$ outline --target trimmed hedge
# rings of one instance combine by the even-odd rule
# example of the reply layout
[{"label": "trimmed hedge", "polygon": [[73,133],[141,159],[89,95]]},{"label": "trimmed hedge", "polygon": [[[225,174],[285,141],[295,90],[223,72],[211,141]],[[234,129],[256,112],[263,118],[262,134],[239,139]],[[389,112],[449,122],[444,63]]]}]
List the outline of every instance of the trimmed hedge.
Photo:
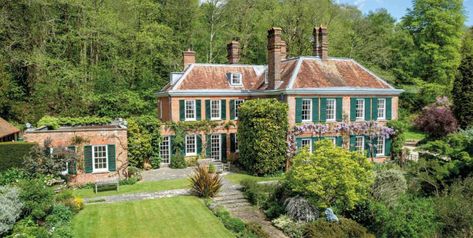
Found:
[{"label": "trimmed hedge", "polygon": [[0,171],[3,171],[13,167],[21,168],[22,166],[24,156],[28,154],[31,148],[36,143],[18,142],[6,142],[4,143],[0,143]]}]

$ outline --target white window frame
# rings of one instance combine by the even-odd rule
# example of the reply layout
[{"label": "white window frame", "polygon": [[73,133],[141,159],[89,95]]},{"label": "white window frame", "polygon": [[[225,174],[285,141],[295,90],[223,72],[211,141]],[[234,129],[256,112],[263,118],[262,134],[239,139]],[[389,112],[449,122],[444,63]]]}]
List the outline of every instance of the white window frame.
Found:
[{"label": "white window frame", "polygon": [[[163,148],[166,147],[167,147],[167,158],[168,162],[165,162],[161,161],[161,163],[166,164],[170,164],[171,162],[171,141],[170,136],[163,136],[163,140],[160,144],[160,149],[159,154],[161,158],[161,159],[165,159],[162,155]],[[162,145],[165,143],[167,143],[167,145]]]},{"label": "white window frame", "polygon": [[238,120],[238,109],[239,105],[245,101],[244,99],[235,99],[234,104],[234,110],[235,120]]},{"label": "white window frame", "polygon": [[[385,120],[386,118],[386,99],[384,98],[378,98],[377,107],[377,120]],[[383,113],[381,117],[380,115],[380,101],[383,101],[383,107],[381,108]]]},{"label": "white window frame", "polygon": [[[98,173],[107,172],[109,171],[108,164],[109,164],[108,157],[108,146],[106,145],[93,145],[92,148],[92,163],[93,173]],[[95,154],[97,146],[98,147],[105,147],[105,168],[96,168],[96,158]]]},{"label": "white window frame", "polygon": [[[242,74],[240,73],[230,73],[230,84],[233,86],[241,86],[242,84]],[[235,81],[236,80],[238,81]]]},{"label": "white window frame", "polygon": [[331,140],[334,146],[337,146],[337,138],[335,137],[330,137],[327,139]]},{"label": "white window frame", "polygon": [[[336,114],[337,110],[336,99],[334,98],[328,98],[326,101],[326,121],[331,122],[335,122],[336,120]],[[328,114],[329,109],[328,104],[329,106],[329,102],[333,102],[333,118],[330,118],[328,117],[329,113]]]},{"label": "white window frame", "polygon": [[307,143],[308,143],[309,147],[309,152],[312,152],[313,150],[312,140],[309,138],[302,138],[301,141],[301,146],[303,149],[306,145],[307,146],[307,144],[305,145],[304,146],[304,142]]},{"label": "white window frame", "polygon": [[[185,138],[185,148],[186,156],[196,156],[197,154],[197,135],[186,135]],[[193,137],[194,139],[193,148],[193,152],[191,151],[189,151],[188,143],[188,139],[190,138]]]},{"label": "white window frame", "polygon": [[[210,153],[214,161],[220,161],[222,160],[221,155],[222,157],[222,139],[220,134],[214,134],[210,135]],[[213,144],[213,140],[216,138],[218,138],[218,158],[214,158],[212,149],[213,150],[214,149]]]},{"label": "white window frame", "polygon": [[[385,137],[379,137],[377,138],[376,155],[378,157],[384,157],[385,155]],[[382,142],[382,148],[381,153],[379,153],[379,149],[380,141]]]},{"label": "white window frame", "polygon": [[[356,99],[355,109],[355,113],[356,119],[357,121],[361,121],[365,120],[365,100],[363,99]],[[359,102],[363,103],[362,104],[361,112],[361,116],[358,115],[358,114],[360,111],[358,105],[359,107]]]},{"label": "white window frame", "polygon": [[[312,99],[302,99],[302,109],[301,114],[302,122],[308,122],[312,121],[312,109],[313,111],[312,103]],[[304,119],[304,102],[308,102],[308,118]]]},{"label": "white window frame", "polygon": [[[210,112],[211,120],[221,120],[221,100],[211,100],[210,103]],[[217,105],[218,115],[217,117],[214,117],[214,103],[215,103],[219,104]]]},{"label": "white window frame", "polygon": [[[197,115],[196,108],[196,100],[185,100],[184,111],[185,109],[185,121],[195,121],[196,119],[196,113]],[[193,117],[190,117],[188,114],[188,103],[193,103],[193,109],[190,110],[193,110]]]},{"label": "white window frame", "polygon": [[[356,152],[363,153],[365,148],[364,149],[365,141],[365,137],[363,136],[356,136],[355,139],[355,148]],[[359,138],[361,138],[361,147],[358,146],[358,142],[357,144]]]}]

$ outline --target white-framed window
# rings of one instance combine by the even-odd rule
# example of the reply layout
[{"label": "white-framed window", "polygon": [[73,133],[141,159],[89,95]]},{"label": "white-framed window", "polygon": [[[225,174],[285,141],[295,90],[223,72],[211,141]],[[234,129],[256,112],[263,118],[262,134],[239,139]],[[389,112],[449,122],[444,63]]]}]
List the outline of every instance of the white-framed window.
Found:
[{"label": "white-framed window", "polygon": [[312,119],[312,100],[310,99],[302,99],[302,109],[301,113],[302,117],[302,121],[311,121]]},{"label": "white-framed window", "polygon": [[327,99],[326,102],[326,120],[329,121],[336,121],[336,99],[332,99]]},{"label": "white-framed window", "polygon": [[220,120],[221,118],[221,101],[219,100],[212,100],[210,101],[211,113],[211,120]]},{"label": "white-framed window", "polygon": [[377,117],[378,121],[380,119],[382,120],[386,119],[386,99],[384,98],[379,98],[377,104]]},{"label": "white-framed window", "polygon": [[93,165],[93,172],[104,172],[108,171],[108,149],[106,145],[94,145],[93,147],[92,145]]},{"label": "white-framed window", "polygon": [[186,151],[186,156],[190,156],[195,155],[197,154],[196,149],[197,145],[196,144],[196,135],[186,135],[185,141],[186,143],[186,147],[185,145]]},{"label": "white-framed window", "polygon": [[364,149],[364,136],[356,136],[355,141],[355,146],[356,152],[363,153]]},{"label": "white-framed window", "polygon": [[365,110],[365,100],[363,99],[356,99],[356,120],[364,120]]},{"label": "white-framed window", "polygon": [[336,147],[337,143],[336,137],[329,137],[328,140],[330,140],[333,144],[334,145],[335,145]]},{"label": "white-framed window", "polygon": [[195,100],[186,100],[185,103],[185,120],[187,121],[196,120],[196,105]]},{"label": "white-framed window", "polygon": [[211,154],[211,158],[215,160],[221,160],[221,135],[217,134],[215,135],[211,135],[210,141],[211,143],[210,148]]},{"label": "white-framed window", "polygon": [[169,136],[165,136],[164,135],[163,140],[160,144],[160,151],[161,163],[168,164],[170,163],[170,145],[171,145],[170,141],[170,137]]},{"label": "white-framed window", "polygon": [[242,99],[236,99],[234,102],[234,110],[235,120],[238,119],[238,112],[240,104],[244,102],[244,100]]},{"label": "white-framed window", "polygon": [[312,152],[312,140],[308,138],[303,138],[305,139],[301,139],[301,146],[302,148],[307,147],[309,150],[309,152]]},{"label": "white-framed window", "polygon": [[242,74],[240,73],[230,73],[230,84],[234,86],[238,86],[242,85]]},{"label": "white-framed window", "polygon": [[376,156],[384,156],[385,152],[384,154],[385,146],[385,138],[383,137],[378,137],[377,139]]}]

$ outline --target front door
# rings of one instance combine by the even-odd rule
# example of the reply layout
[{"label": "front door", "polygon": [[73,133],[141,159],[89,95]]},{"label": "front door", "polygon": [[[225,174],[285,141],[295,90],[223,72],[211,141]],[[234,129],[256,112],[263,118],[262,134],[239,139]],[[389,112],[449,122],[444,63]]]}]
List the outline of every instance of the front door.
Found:
[{"label": "front door", "polygon": [[211,157],[213,160],[220,161],[221,159],[221,135],[217,134],[218,135],[211,135],[210,141],[211,143],[211,147],[210,145],[211,151]]}]

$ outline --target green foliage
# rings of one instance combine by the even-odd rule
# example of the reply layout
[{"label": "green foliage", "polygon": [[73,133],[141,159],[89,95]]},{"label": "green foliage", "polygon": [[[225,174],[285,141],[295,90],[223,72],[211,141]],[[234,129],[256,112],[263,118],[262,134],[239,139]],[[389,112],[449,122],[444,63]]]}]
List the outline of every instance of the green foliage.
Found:
[{"label": "green foliage", "polygon": [[75,126],[96,125],[104,125],[112,123],[112,119],[107,117],[94,117],[90,116],[84,117],[61,117],[43,116],[37,123],[37,127],[41,127],[45,126],[52,129],[57,129],[62,126]]},{"label": "green foliage", "polygon": [[218,193],[223,185],[223,181],[221,175],[209,173],[208,169],[205,165],[201,165],[196,167],[193,174],[190,178],[191,184],[191,189],[193,193],[200,197],[208,198],[213,197]]},{"label": "green foliage", "polygon": [[242,189],[244,195],[247,200],[254,205],[261,207],[268,201],[269,197],[274,190],[275,189],[273,185],[258,184],[256,180],[248,178],[241,181]]},{"label": "green foliage", "polygon": [[170,167],[174,169],[180,169],[188,167],[186,161],[184,157],[181,153],[175,154],[177,155],[172,156],[171,160]]},{"label": "green foliage", "polygon": [[407,183],[402,171],[392,169],[388,170],[381,170],[376,172],[374,183],[373,182],[371,193],[374,199],[374,200],[382,202],[389,205],[396,203],[399,198],[406,192],[407,188]]},{"label": "green foliage", "polygon": [[406,137],[405,133],[407,129],[407,125],[405,122],[397,120],[393,120],[388,122],[387,126],[393,129],[394,129],[395,133],[391,137],[392,141],[391,148],[391,155],[394,160],[398,161],[398,163],[402,165],[405,161],[406,160],[406,156],[403,152],[403,148],[406,141]]},{"label": "green foliage", "polygon": [[50,152],[50,145],[51,141],[47,140],[46,139],[44,147],[42,147],[35,145],[31,148],[29,153],[24,159],[23,164],[24,170],[32,176],[43,175],[51,175],[56,176],[60,175],[62,171],[66,170],[66,164],[77,160],[77,154],[68,150],[65,148],[54,148],[53,153]]},{"label": "green foliage", "polygon": [[151,162],[153,168],[159,168],[160,163],[161,159],[159,155],[159,151],[161,139],[160,130],[161,123],[153,116],[141,116],[139,117],[135,117],[128,119],[128,159],[130,165],[136,167],[143,168],[145,160]]},{"label": "green foliage", "polygon": [[5,171],[1,172],[0,173],[0,185],[8,185],[16,183],[20,181],[21,180],[29,178],[29,176],[24,170],[15,168],[11,168]]},{"label": "green foliage", "polygon": [[32,147],[36,144],[32,143],[20,142],[6,142],[4,143],[0,143],[0,171],[6,170],[10,168],[21,168],[23,161],[23,157],[27,155]]},{"label": "green foliage", "polygon": [[221,207],[219,207],[215,209],[214,214],[219,218],[220,218],[225,227],[231,231],[237,233],[243,232],[245,228],[245,223],[241,220],[238,218],[232,217],[229,212],[225,209]]},{"label": "green foliage", "polygon": [[461,128],[467,128],[473,126],[473,57],[473,31],[471,28],[464,38],[464,42],[462,50],[463,56],[462,60],[455,78],[453,92],[452,90],[453,98],[453,110]]},{"label": "green foliage", "polygon": [[245,225],[245,230],[246,230],[251,233],[255,235],[256,237],[261,238],[270,238],[270,236],[263,230],[262,225],[255,222],[250,222]]},{"label": "green foliage", "polygon": [[304,233],[303,237],[344,237],[353,238],[357,237],[362,238],[370,238],[375,236],[371,234],[364,227],[352,220],[344,218],[339,218],[339,222],[329,222],[322,218],[318,220],[305,226]]},{"label": "green foliage", "polygon": [[19,198],[19,192],[17,188],[4,186],[0,186],[0,235],[4,234],[10,230],[13,226],[18,218],[20,217],[23,205]]},{"label": "green foliage", "polygon": [[19,186],[21,190],[20,195],[20,199],[24,206],[24,214],[27,216],[31,215],[34,220],[39,220],[45,218],[51,210],[53,206],[54,200],[54,193],[53,189],[47,186],[42,180],[38,179],[32,179],[28,180],[24,180],[19,183]]},{"label": "green foliage", "polygon": [[281,170],[284,165],[287,145],[286,142],[286,136],[288,128],[288,121],[287,116],[288,111],[287,104],[280,102],[275,99],[257,99],[247,101],[240,105],[239,112],[238,144],[239,150],[239,161],[248,172],[258,175],[272,174]]},{"label": "green foliage", "polygon": [[342,148],[334,146],[330,141],[324,140],[316,143],[314,153],[303,150],[293,158],[293,164],[286,177],[287,183],[290,189],[299,194],[312,200],[316,206],[324,208],[330,207],[334,207],[341,211],[348,209],[353,208],[355,204],[365,198],[373,180],[373,174],[371,170],[371,165],[365,157],[358,153],[348,151]]},{"label": "green foliage", "polygon": [[50,235],[45,227],[41,226],[40,226],[30,217],[26,217],[26,218],[19,221],[15,224],[13,229],[11,233],[8,237],[9,238],[21,237],[30,238],[48,238],[51,236]]},{"label": "green foliage", "polygon": [[91,108],[93,115],[97,115],[102,117],[119,118],[127,118],[133,116],[145,115],[154,109],[154,103],[147,102],[140,97],[138,93],[131,91],[123,91],[125,92],[118,93],[114,92],[97,95],[93,99]]},{"label": "green foliage", "polygon": [[67,206],[61,205],[54,205],[52,210],[50,214],[45,219],[46,223],[49,228],[58,227],[65,225],[69,225],[69,223],[72,219],[74,214]]},{"label": "green foliage", "polygon": [[281,230],[287,235],[292,238],[302,238],[303,232],[302,228],[302,224],[298,223],[297,223],[289,217],[285,215],[282,215],[276,219],[272,220],[273,225],[280,229]]},{"label": "green foliage", "polygon": [[216,168],[214,164],[209,164],[208,171],[210,173],[215,173],[216,172]]}]

